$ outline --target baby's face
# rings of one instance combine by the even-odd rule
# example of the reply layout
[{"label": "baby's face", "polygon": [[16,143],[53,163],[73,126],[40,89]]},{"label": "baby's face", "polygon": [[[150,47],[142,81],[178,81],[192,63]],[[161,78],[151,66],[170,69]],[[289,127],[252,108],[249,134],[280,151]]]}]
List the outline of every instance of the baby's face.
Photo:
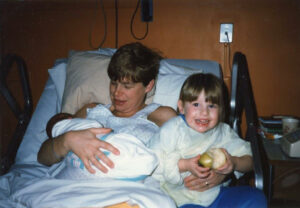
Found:
[{"label": "baby's face", "polygon": [[219,120],[219,106],[206,101],[206,97],[204,91],[202,91],[199,95],[197,99],[197,100],[190,102],[185,102],[183,103],[180,99],[178,102],[178,106],[180,113],[185,115],[185,117],[186,121],[191,128],[201,133],[203,133],[213,128],[218,124]]}]

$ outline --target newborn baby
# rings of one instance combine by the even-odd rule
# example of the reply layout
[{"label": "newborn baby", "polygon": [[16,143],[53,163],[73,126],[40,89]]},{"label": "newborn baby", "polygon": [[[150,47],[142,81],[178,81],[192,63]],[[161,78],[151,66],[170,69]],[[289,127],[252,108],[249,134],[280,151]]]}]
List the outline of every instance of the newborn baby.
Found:
[{"label": "newborn baby", "polygon": [[[101,150],[105,154],[114,162],[114,169],[109,169],[108,173],[103,173],[94,166],[91,166],[96,170],[96,174],[92,174],[88,172],[80,158],[72,152],[68,153],[64,160],[65,166],[56,176],[56,178],[73,179],[92,179],[102,177],[106,177],[124,180],[141,181],[151,174],[158,164],[158,160],[155,154],[142,143],[139,139],[132,135],[124,133],[116,133],[112,132],[104,135],[97,135],[98,139],[104,140],[119,149],[121,155],[115,155],[110,152],[105,150]],[[93,119],[87,119],[75,118],[70,114],[62,113],[56,115],[49,120],[46,130],[49,138],[54,138],[66,132],[91,128],[100,128],[104,126]]]}]

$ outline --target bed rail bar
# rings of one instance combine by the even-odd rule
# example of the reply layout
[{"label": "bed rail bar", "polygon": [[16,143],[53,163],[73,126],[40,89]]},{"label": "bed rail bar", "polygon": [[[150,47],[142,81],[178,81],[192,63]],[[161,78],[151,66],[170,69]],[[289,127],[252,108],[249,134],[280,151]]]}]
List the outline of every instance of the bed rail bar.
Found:
[{"label": "bed rail bar", "polygon": [[[0,174],[1,175],[5,174],[13,163],[19,146],[21,142],[32,114],[33,107],[31,93],[28,79],[26,66],[24,60],[20,57],[16,55],[12,54],[7,54],[2,60],[0,67],[0,92],[8,104],[13,113],[18,121],[15,131],[9,144],[6,152],[3,158],[1,159]],[[22,89],[24,103],[23,108],[20,106],[10,90],[7,84],[6,79],[14,63],[16,64],[19,73]]]},{"label": "bed rail bar", "polygon": [[233,129],[241,136],[241,123],[243,110],[245,112],[246,122],[247,127],[246,132],[245,139],[250,141],[253,155],[255,184],[255,187],[267,193],[266,190],[267,187],[265,177],[263,166],[263,150],[261,141],[257,132],[258,123],[258,119],[254,97],[251,84],[246,56],[240,52],[236,52],[234,55],[232,69],[232,84],[230,104],[230,118],[229,116],[230,123]]}]

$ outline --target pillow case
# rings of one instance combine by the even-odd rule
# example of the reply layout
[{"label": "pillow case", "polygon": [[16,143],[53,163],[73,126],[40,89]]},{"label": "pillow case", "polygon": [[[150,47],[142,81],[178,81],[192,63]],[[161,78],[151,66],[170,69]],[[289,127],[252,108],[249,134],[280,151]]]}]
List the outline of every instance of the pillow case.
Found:
[{"label": "pillow case", "polygon": [[173,108],[176,112],[177,108],[177,103],[182,85],[185,80],[189,75],[190,74],[184,74],[186,75],[180,74],[159,74],[158,76],[156,88],[157,89],[154,96],[153,102],[158,103],[164,106],[168,106]]},{"label": "pillow case", "polygon": [[164,60],[161,64],[160,70],[158,75],[155,94],[154,97],[153,102],[158,103],[162,105],[172,107],[176,112],[177,110],[177,102],[179,98],[180,91],[183,84],[187,77],[195,73],[202,73],[202,69],[193,69],[182,66],[178,66],[172,65],[167,62],[167,60]]},{"label": "pillow case", "polygon": [[[172,64],[168,63],[172,61],[172,59],[162,59],[160,65],[159,74],[175,74],[184,75],[188,75],[199,72],[202,72],[202,70],[197,68],[197,69],[185,66]],[[180,60],[179,58],[178,60]]]},{"label": "pillow case", "polygon": [[87,52],[71,52],[69,56],[67,65],[66,70],[66,78],[64,91],[62,99],[62,112],[65,112],[73,114],[77,112],[83,105],[94,102],[98,103],[107,104],[110,102],[109,91],[109,78],[107,72],[107,68],[111,58],[112,57],[100,54]]},{"label": "pillow case", "polygon": [[[64,91],[66,79],[66,68],[68,59],[66,58],[62,58],[64,59],[59,59],[55,60],[55,62],[53,68],[49,69],[48,71],[50,78],[53,82],[56,89],[58,98],[57,101],[57,113],[61,111],[62,99]],[[90,53],[104,55],[111,56],[115,53],[116,49],[112,48],[100,48],[99,50],[91,51],[85,51],[86,53]],[[75,51],[71,51],[69,55],[71,55],[75,53]]]},{"label": "pillow case", "polygon": [[62,99],[64,91],[66,76],[66,68],[67,64],[64,62],[61,63],[56,65],[52,68],[48,70],[48,71],[50,78],[53,82],[57,93],[57,103],[56,108],[57,112],[59,112],[61,111],[61,107]]},{"label": "pillow case", "polygon": [[[78,52],[72,51],[69,56],[68,61],[66,68],[66,78],[63,93],[61,105],[61,111],[64,112],[73,114],[77,112],[80,108],[86,104],[93,103],[110,104],[109,87],[110,80],[107,73],[107,69],[111,58],[111,54],[115,51],[109,50],[108,52],[109,56],[107,55],[100,54],[96,51],[80,51]],[[155,87],[147,95],[146,102],[147,104],[152,103]]]},{"label": "pillow case", "polygon": [[[74,113],[85,104],[95,102],[105,104],[110,103],[109,92],[109,78],[107,74],[107,68],[111,57],[115,51],[114,49],[109,49],[103,52],[102,51],[71,51],[67,63],[60,63],[48,71],[57,89],[58,97],[57,110],[63,112]],[[147,95],[146,104],[154,102],[177,109],[177,102],[179,95],[180,89],[185,79],[192,74],[202,72],[202,70],[188,67],[170,64],[168,59],[163,59],[161,63],[157,80],[156,81],[156,87]]]}]

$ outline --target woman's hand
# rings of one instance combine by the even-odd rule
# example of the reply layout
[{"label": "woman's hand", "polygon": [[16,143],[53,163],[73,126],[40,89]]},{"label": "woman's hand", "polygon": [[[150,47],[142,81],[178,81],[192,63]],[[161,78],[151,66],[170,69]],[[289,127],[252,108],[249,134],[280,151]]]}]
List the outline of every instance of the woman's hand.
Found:
[{"label": "woman's hand", "polygon": [[227,175],[221,174],[220,174],[210,169],[208,177],[204,178],[201,178],[196,176],[192,174],[184,179],[184,183],[185,187],[191,190],[202,192],[206,190],[222,183],[226,176]]},{"label": "woman's hand", "polygon": [[99,148],[107,150],[111,152],[116,155],[120,154],[119,150],[110,144],[97,138],[96,135],[101,134],[105,134],[109,133],[112,129],[102,128],[89,128],[91,129],[76,131],[70,131],[64,135],[64,145],[66,149],[75,153],[83,162],[87,170],[91,173],[95,173],[95,170],[91,167],[91,163],[101,171],[105,173],[109,170],[102,164],[96,159],[98,158],[109,167],[111,168],[115,167],[113,163]]}]

